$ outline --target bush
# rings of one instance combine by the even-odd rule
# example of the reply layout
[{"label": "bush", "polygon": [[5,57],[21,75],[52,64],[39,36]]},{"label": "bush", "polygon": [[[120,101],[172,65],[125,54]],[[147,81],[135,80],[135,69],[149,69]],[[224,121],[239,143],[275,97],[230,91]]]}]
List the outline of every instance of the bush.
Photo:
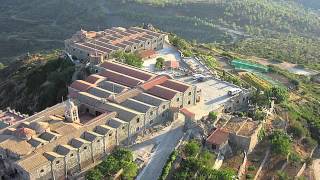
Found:
[{"label": "bush", "polygon": [[171,154],[166,163],[163,169],[160,178],[159,176],[159,180],[165,180],[167,177],[172,167],[173,162],[175,161],[178,153],[175,149]]},{"label": "bush", "polygon": [[272,152],[275,154],[277,154],[285,156],[290,152],[292,146],[290,137],[285,133],[281,131],[275,131],[271,136],[271,144]]},{"label": "bush", "polygon": [[251,174],[246,174],[246,179],[253,179],[253,175]]},{"label": "bush", "polygon": [[187,157],[188,156],[193,157],[197,155],[200,151],[200,146],[197,141],[193,140],[189,142],[185,145],[184,150],[184,151]]},{"label": "bush", "polygon": [[278,171],[277,174],[279,180],[289,180],[289,178],[288,174],[284,172]]},{"label": "bush", "polygon": [[126,161],[130,162],[133,161],[133,155],[131,151],[127,149],[123,148],[117,148],[113,153],[113,157],[117,159],[118,160]]},{"label": "bush", "polygon": [[256,167],[252,165],[248,167],[248,171],[255,171],[256,169]]},{"label": "bush", "polygon": [[142,67],[143,63],[142,58],[137,55],[138,54],[132,53],[126,53],[122,51],[119,51],[114,53],[110,56],[117,59],[129,65],[134,66],[140,68]]},{"label": "bush", "polygon": [[288,91],[286,89],[279,87],[272,87],[271,90],[270,89],[267,93],[269,97],[272,97],[276,98],[275,103],[277,103],[278,104],[287,100],[289,96]]},{"label": "bush", "polygon": [[157,58],[156,61],[155,68],[159,70],[164,68],[165,59],[161,57]]},{"label": "bush", "polygon": [[215,122],[217,119],[217,113],[215,112],[209,112],[209,116],[208,114],[210,120],[213,122]]},{"label": "bush", "polygon": [[89,170],[86,175],[86,180],[102,180],[103,176],[101,172],[97,169],[91,169],[93,170]]},{"label": "bush", "polygon": [[122,179],[127,180],[135,179],[133,178],[136,177],[138,172],[138,168],[137,164],[133,163],[135,162],[121,161],[122,167],[123,165],[123,170]]},{"label": "bush", "polygon": [[305,137],[302,141],[302,143],[306,146],[311,149],[312,148],[314,148],[317,144],[317,142],[313,139],[310,137]]},{"label": "bush", "polygon": [[301,158],[297,153],[293,152],[291,153],[290,153],[289,157],[289,161],[294,164],[297,164],[301,162]]},{"label": "bush", "polygon": [[301,123],[296,121],[295,121],[292,123],[291,124],[288,130],[288,133],[292,134],[294,137],[299,139],[306,135],[306,131],[304,127],[302,127]]}]

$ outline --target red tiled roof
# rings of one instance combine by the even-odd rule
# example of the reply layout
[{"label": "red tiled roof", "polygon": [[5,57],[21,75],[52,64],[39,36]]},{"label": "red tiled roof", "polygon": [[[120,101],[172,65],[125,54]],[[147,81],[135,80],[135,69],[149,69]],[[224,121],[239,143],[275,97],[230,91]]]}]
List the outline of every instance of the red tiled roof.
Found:
[{"label": "red tiled roof", "polygon": [[161,76],[158,76],[155,78],[151,80],[146,82],[140,86],[141,88],[145,90],[145,91],[150,89],[155,86],[163,83],[169,79],[169,77],[164,75],[159,75]]},{"label": "red tiled roof", "polygon": [[218,145],[220,145],[227,141],[229,138],[229,133],[225,131],[224,131],[221,129],[217,129],[206,139],[207,143]]},{"label": "red tiled roof", "polygon": [[157,86],[152,87],[151,89],[147,90],[147,94],[148,93],[155,96],[168,100],[170,100],[176,96],[177,92],[157,85]]},{"label": "red tiled roof", "polygon": [[192,118],[196,117],[195,116],[195,113],[192,112],[185,108],[181,108],[183,109],[180,109],[180,112],[186,116]]},{"label": "red tiled roof", "polygon": [[150,80],[154,75],[150,73],[145,72],[123,65],[113,62],[107,61],[100,65],[100,66],[106,69],[107,69],[133,77],[139,79],[146,81]]},{"label": "red tiled roof", "polygon": [[165,67],[168,68],[173,68],[174,69],[179,68],[179,62],[175,60],[170,60],[172,61],[165,61]]},{"label": "red tiled roof", "polygon": [[131,87],[134,87],[142,83],[142,80],[136,79],[137,78],[132,78],[123,74],[109,70],[105,70],[98,74],[105,77],[109,80],[117,83],[120,84]]},{"label": "red tiled roof", "polygon": [[153,49],[147,50],[141,51],[139,52],[139,56],[142,58],[148,58],[153,56],[157,53],[153,50],[151,50]]},{"label": "red tiled roof", "polygon": [[92,84],[96,84],[99,80],[104,79],[104,77],[96,74],[93,74],[89,76],[84,80],[87,82],[88,82]]},{"label": "red tiled roof", "polygon": [[184,93],[189,87],[190,89],[190,85],[189,85],[182,83],[172,80],[168,80],[163,83],[161,85],[168,88],[173,89],[177,91],[182,92]]},{"label": "red tiled roof", "polygon": [[36,133],[34,130],[27,128],[18,128],[20,129],[16,129],[15,133],[18,138],[28,139],[37,134]]},{"label": "red tiled roof", "polygon": [[90,89],[90,88],[95,86],[95,85],[85,81],[81,80],[77,80],[73,82],[70,86],[70,87],[79,91],[86,91]]}]

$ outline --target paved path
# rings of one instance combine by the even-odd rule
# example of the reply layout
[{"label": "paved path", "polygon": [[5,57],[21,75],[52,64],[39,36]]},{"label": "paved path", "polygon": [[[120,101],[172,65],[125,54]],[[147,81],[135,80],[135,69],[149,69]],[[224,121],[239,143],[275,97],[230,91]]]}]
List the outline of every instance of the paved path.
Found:
[{"label": "paved path", "polygon": [[[184,121],[180,119],[172,123],[172,125],[162,134],[152,139],[145,141],[146,145],[152,143],[156,143],[157,147],[151,156],[149,162],[146,166],[141,172],[136,179],[139,180],[156,180],[161,174],[163,168],[167,160],[167,159],[176,146],[183,135],[183,123]],[[141,144],[137,145],[141,147]]]}]

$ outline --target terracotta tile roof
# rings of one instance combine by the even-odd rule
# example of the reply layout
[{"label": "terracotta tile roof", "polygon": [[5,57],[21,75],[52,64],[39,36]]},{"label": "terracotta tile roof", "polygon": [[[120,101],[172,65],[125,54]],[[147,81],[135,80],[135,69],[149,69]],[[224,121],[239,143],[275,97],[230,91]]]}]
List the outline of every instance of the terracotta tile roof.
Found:
[{"label": "terracotta tile roof", "polygon": [[185,108],[181,108],[183,109],[180,109],[180,112],[186,116],[192,118],[196,117],[195,116],[195,113],[192,112]]},{"label": "terracotta tile roof", "polygon": [[174,80],[168,80],[163,83],[161,85],[168,88],[181,92],[183,92],[183,93],[191,87],[191,86],[184,83],[179,82]]},{"label": "terracotta tile roof", "polygon": [[140,86],[144,91],[145,89],[145,91],[150,89],[155,86],[163,83],[169,79],[169,77],[164,75],[160,75],[160,76],[155,77],[157,78],[151,79],[151,80],[144,83]]},{"label": "terracotta tile roof", "polygon": [[147,81],[151,79],[154,75],[150,73],[142,71],[132,67],[126,66],[128,65],[123,65],[119,63],[108,61],[107,61],[100,65],[100,66],[106,69],[107,69],[120,73],[136,78],[142,80]]},{"label": "terracotta tile roof", "polygon": [[89,76],[84,80],[87,82],[91,83],[92,84],[96,84],[100,82],[104,79],[106,78],[97,74],[93,74]]},{"label": "terracotta tile roof", "polygon": [[179,68],[179,62],[175,60],[171,60],[169,61],[165,61],[165,67],[167,68],[171,68],[175,69]]},{"label": "terracotta tile roof", "polygon": [[81,80],[77,80],[73,82],[70,86],[70,87],[79,91],[86,91],[90,89],[90,88],[95,86],[95,85],[85,81]]},{"label": "terracotta tile roof", "polygon": [[110,70],[105,70],[99,73],[99,75],[106,77],[107,77],[107,81],[108,80],[127,86],[132,87],[134,87],[142,83],[142,81],[120,73]]},{"label": "terracotta tile roof", "polygon": [[221,129],[217,129],[206,139],[207,143],[211,144],[220,145],[227,141],[228,141],[229,137],[229,133],[225,131],[224,131]]},{"label": "terracotta tile roof", "polygon": [[148,90],[146,92],[152,95],[168,100],[170,100],[175,97],[178,92],[161,86],[157,85]]},{"label": "terracotta tile roof", "polygon": [[155,51],[151,49],[152,50],[147,50],[141,51],[138,53],[140,57],[144,59],[145,58],[149,58],[155,55],[156,53],[156,51]]}]

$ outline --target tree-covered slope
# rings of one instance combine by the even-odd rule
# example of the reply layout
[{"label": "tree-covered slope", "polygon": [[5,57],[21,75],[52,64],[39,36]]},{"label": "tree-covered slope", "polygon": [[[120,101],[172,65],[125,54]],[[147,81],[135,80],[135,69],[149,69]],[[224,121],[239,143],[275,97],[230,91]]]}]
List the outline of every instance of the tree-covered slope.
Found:
[{"label": "tree-covered slope", "polygon": [[[318,36],[320,32],[320,17],[306,7],[317,1],[307,0],[302,4],[296,2],[300,0],[293,1],[289,0],[230,0],[226,1],[218,0],[176,0],[172,1],[164,0],[93,0],[89,2],[84,0],[54,0],[50,1],[32,0],[28,1],[20,0],[0,0],[0,61],[9,62],[14,56],[26,53],[57,48],[63,48],[63,40],[69,37],[76,31],[81,28],[93,30],[97,30],[113,26],[123,26],[142,25],[142,23],[150,23],[164,31],[173,32],[185,38],[199,42],[211,43],[215,42],[223,44],[236,44],[237,49],[230,49],[236,51],[240,49],[252,48],[245,44],[248,38],[255,43],[264,39],[273,39],[277,41],[289,37],[302,38],[304,42],[293,44],[295,49],[303,49],[307,47],[313,64],[318,63],[317,53],[313,50],[318,48]],[[269,43],[264,46],[259,46],[259,52],[268,52]],[[281,60],[296,59],[307,57],[300,53],[298,56]],[[286,55],[271,52],[272,56],[286,57]],[[266,54],[255,53],[249,49],[255,55],[266,57]],[[315,41],[310,48],[306,45],[310,41]],[[301,59],[301,62],[307,62],[309,59]],[[289,40],[282,43],[288,43],[294,40]],[[289,43],[283,46],[291,46]]]}]

